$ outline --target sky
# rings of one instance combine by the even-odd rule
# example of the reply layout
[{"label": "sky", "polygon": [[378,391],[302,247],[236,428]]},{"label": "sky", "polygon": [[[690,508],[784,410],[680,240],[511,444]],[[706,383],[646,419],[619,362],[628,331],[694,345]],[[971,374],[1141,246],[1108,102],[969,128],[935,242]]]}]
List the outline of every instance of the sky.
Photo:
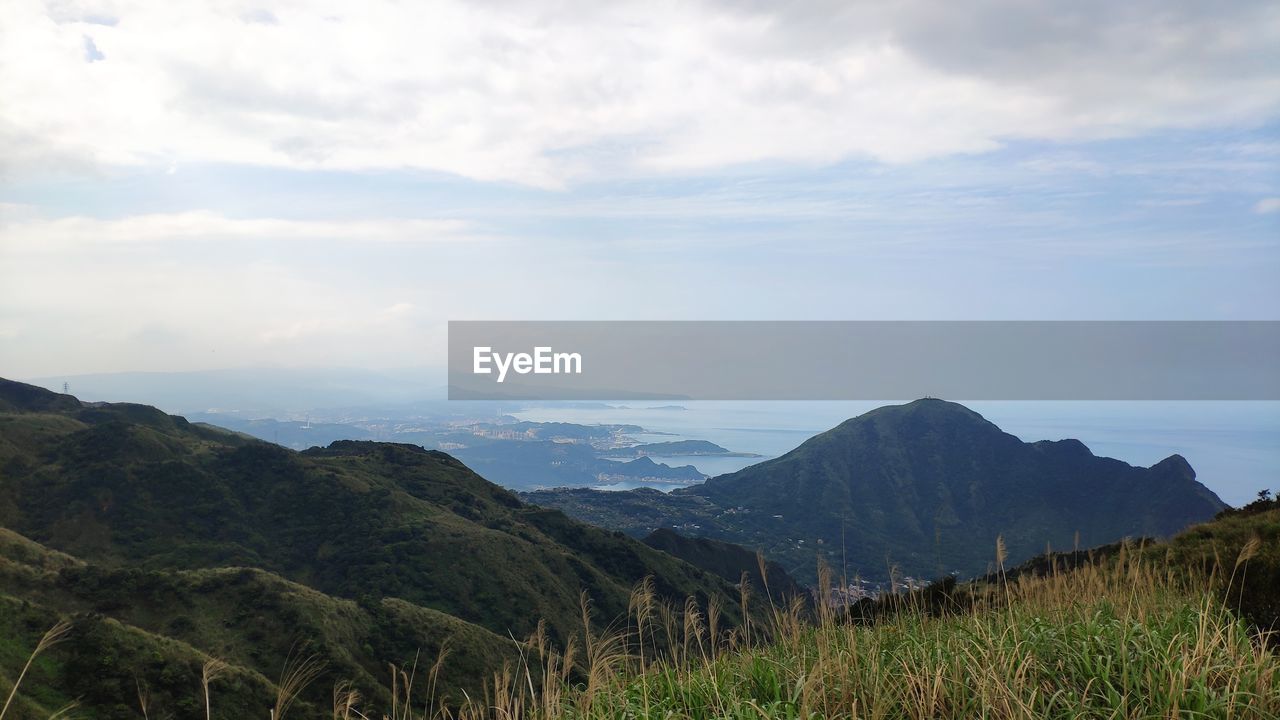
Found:
[{"label": "sky", "polygon": [[712,1],[706,2],[251,2],[6,0],[0,4],[0,377],[271,366],[411,367],[441,365],[448,319],[1280,319],[1280,6],[1273,2],[918,0],[897,3]]}]

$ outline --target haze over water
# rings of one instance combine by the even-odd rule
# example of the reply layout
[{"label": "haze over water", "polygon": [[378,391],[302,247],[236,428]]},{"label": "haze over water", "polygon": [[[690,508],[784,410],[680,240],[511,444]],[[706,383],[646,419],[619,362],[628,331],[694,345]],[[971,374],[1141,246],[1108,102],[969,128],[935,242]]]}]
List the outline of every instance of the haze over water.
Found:
[{"label": "haze over water", "polygon": [[[1029,442],[1073,438],[1084,442],[1095,455],[1112,457],[1134,465],[1149,466],[1175,453],[1183,455],[1197,472],[1197,478],[1229,504],[1238,506],[1252,500],[1261,488],[1280,490],[1280,402],[1078,402],[964,402],[1003,430]],[[626,401],[607,408],[540,406],[512,414],[523,420],[568,422],[584,424],[637,424],[652,432],[635,438],[648,443],[694,438],[711,441],[732,451],[756,453],[764,457],[653,457],[655,461],[675,465],[691,464],[713,477],[786,453],[814,435],[887,402],[681,402],[678,409],[659,403]],[[674,485],[641,483],[609,486],[614,490],[650,486],[669,491]]]}]

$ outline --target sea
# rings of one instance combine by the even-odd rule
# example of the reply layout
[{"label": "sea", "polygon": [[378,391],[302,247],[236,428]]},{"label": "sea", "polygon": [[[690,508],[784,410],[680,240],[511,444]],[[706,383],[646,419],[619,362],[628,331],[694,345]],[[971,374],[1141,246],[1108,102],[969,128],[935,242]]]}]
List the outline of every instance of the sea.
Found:
[{"label": "sea", "polygon": [[[1262,488],[1280,492],[1280,402],[1152,401],[1148,402],[1040,401],[994,402],[963,402],[997,426],[1025,441],[1079,439],[1097,455],[1111,457],[1139,466],[1149,466],[1175,453],[1183,455],[1197,472],[1197,478],[1229,504],[1239,506],[1252,500]],[[709,477],[731,472],[789,452],[809,438],[853,417],[890,402],[690,401],[674,405],[663,402],[621,401],[596,405],[533,405],[513,414],[523,420],[588,424],[635,424],[647,431],[631,436],[640,443],[690,439],[707,440],[735,452],[755,453],[761,457],[676,456],[651,458],[669,465],[692,465]],[[620,490],[646,486],[668,491],[679,485],[643,482],[611,484],[601,489]]]}]

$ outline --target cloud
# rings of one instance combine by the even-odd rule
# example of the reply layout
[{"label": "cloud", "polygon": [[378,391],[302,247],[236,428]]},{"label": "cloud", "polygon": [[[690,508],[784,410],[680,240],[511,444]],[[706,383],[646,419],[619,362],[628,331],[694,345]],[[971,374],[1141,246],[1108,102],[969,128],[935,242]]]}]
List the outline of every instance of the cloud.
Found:
[{"label": "cloud", "polygon": [[[0,154],[19,169],[207,162],[332,169],[421,169],[553,188],[584,179],[658,173],[696,173],[755,161],[824,165],[855,157],[891,164],[994,149],[1012,138],[1071,140],[1128,136],[1160,129],[1252,124],[1272,118],[1280,107],[1280,8],[1269,2],[1244,2],[1212,7],[1192,2],[1053,2],[915,0],[894,4],[721,2],[416,3],[371,0],[354,13],[346,2],[283,2],[266,11],[252,5],[179,0],[168,3],[13,0],[0,9]],[[111,47],[111,61],[86,63],[85,29],[104,16],[115,25],[92,25],[95,37]]]},{"label": "cloud", "polygon": [[12,220],[0,220],[0,252],[61,253],[94,247],[133,246],[157,243],[212,242],[242,240],[260,243],[329,240],[356,243],[448,243],[481,241],[481,236],[467,233],[468,223],[449,219],[303,220],[268,218],[231,218],[209,211],[138,215],[112,219],[78,216],[46,219],[21,210],[21,206],[9,205]]},{"label": "cloud", "polygon": [[1266,198],[1258,201],[1254,206],[1254,212],[1260,214],[1268,214],[1280,212],[1280,196],[1273,198]]},{"label": "cloud", "polygon": [[464,234],[460,222],[390,219],[327,222],[278,219],[234,219],[207,212],[139,216],[108,220],[85,218],[39,219],[20,207],[5,206],[5,217],[15,217],[0,226],[0,362],[6,374],[78,366],[153,369],[169,366],[214,367],[259,361],[288,362],[310,357],[316,361],[366,365],[390,356],[410,361],[428,357],[440,338],[424,334],[424,307],[439,310],[447,298],[461,296],[473,281],[456,272],[443,273],[440,265],[492,254],[491,246]]}]

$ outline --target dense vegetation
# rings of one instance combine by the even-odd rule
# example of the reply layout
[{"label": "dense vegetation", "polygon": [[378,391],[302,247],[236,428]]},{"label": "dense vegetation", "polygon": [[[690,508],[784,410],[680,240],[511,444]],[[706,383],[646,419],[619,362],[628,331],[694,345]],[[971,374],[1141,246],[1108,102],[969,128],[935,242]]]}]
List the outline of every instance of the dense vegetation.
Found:
[{"label": "dense vegetation", "polygon": [[1137,468],[1113,459],[1096,457],[1079,440],[1025,443],[958,404],[930,399],[873,410],[811,439],[785,455],[662,497],[652,492],[617,493],[570,490],[527,493],[524,498],[541,505],[561,508],[574,517],[641,537],[659,526],[761,549],[802,581],[815,581],[815,554],[846,576],[885,580],[893,573],[924,579],[955,573],[963,578],[985,572],[990,560],[986,549],[1002,534],[1015,562],[1053,548],[1088,547],[1131,537],[1167,537],[1196,522],[1211,518],[1226,505],[1200,483],[1185,460],[1175,455],[1149,468]]}]

